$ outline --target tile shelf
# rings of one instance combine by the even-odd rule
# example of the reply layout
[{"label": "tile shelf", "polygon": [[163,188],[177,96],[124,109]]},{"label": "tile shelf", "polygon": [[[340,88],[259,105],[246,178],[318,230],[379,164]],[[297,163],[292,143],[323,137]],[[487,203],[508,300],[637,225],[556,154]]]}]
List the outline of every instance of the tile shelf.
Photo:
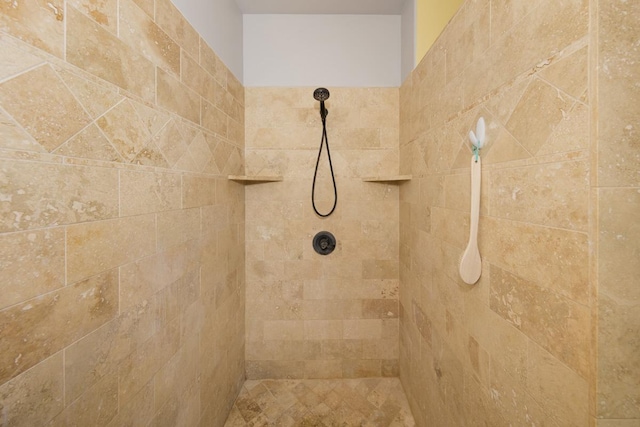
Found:
[{"label": "tile shelf", "polygon": [[239,175],[229,175],[227,179],[243,184],[252,184],[257,183],[276,182],[283,181],[283,176],[269,176],[265,175],[263,176],[257,175],[253,176]]},{"label": "tile shelf", "polygon": [[408,181],[412,179],[412,175],[396,175],[392,176],[385,176],[367,177],[363,177],[361,181],[368,182],[375,182],[392,183],[396,183],[400,184],[404,182]]}]

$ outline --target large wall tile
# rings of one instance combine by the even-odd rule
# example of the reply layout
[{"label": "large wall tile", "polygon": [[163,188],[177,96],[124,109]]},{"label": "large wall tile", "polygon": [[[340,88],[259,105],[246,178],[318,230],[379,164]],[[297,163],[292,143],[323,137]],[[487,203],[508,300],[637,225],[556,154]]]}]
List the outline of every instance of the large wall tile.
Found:
[{"label": "large wall tile", "polygon": [[20,123],[23,128],[33,136],[47,151],[52,151],[88,124],[90,119],[82,107],[50,66],[44,65],[8,81],[0,85],[0,105]]},{"label": "large wall tile", "polygon": [[19,3],[3,3],[0,9],[0,29],[40,49],[62,58],[64,53],[64,26],[66,17],[64,15],[64,4],[58,1],[50,2],[50,7],[38,0],[30,0]]},{"label": "large wall tile", "polygon": [[173,4],[168,0],[157,0],[155,3],[155,21],[165,32],[193,57],[198,57],[200,40],[198,33],[195,30]]},{"label": "large wall tile", "polygon": [[588,166],[587,162],[578,162],[552,163],[514,169],[506,169],[493,171],[490,175],[489,202],[489,210],[493,216],[519,221],[526,221],[534,223],[579,231],[587,231],[589,210],[588,189],[589,185]]},{"label": "large wall tile", "polygon": [[113,268],[131,261],[154,253],[156,248],[156,229],[155,218],[152,214],[112,220],[95,222],[71,226],[67,230],[67,282],[71,283],[94,274]]},{"label": "large wall tile", "polygon": [[117,0],[102,0],[98,1],[84,0],[72,0],[70,3],[73,7],[82,12],[96,22],[113,33],[113,34],[117,34],[118,26],[118,19],[117,14],[118,4]]},{"label": "large wall tile", "polygon": [[178,114],[184,118],[200,125],[200,99],[198,95],[169,74],[159,68],[157,78],[157,94],[158,104],[163,107]]},{"label": "large wall tile", "polygon": [[181,208],[181,199],[182,195],[181,178],[179,174],[145,172],[141,171],[125,170],[120,171],[120,216],[129,216]]},{"label": "large wall tile", "polygon": [[8,348],[2,352],[2,362],[0,368],[0,381],[5,381],[28,369],[114,317],[118,309],[117,272],[113,270],[100,275],[0,311],[2,340]]},{"label": "large wall tile", "polygon": [[119,22],[120,28],[119,33],[121,39],[133,49],[142,53],[144,57],[175,75],[180,75],[180,47],[163,31],[157,26],[149,16],[132,1],[123,0],[119,4],[119,11],[120,17]]},{"label": "large wall tile", "polygon": [[118,162],[122,162],[123,158],[95,124],[91,124],[66,142],[66,143],[56,149],[53,153],[67,156]]},{"label": "large wall tile", "polygon": [[[27,0],[0,5],[0,233],[0,393],[2,425],[90,426],[159,425],[222,425],[244,379],[244,286],[244,186],[227,180],[226,174],[244,174],[244,87],[169,0],[72,0],[66,3]],[[218,135],[200,126],[205,99],[216,113],[205,121]]]},{"label": "large wall tile", "polygon": [[132,102],[124,100],[95,121],[96,123],[122,157],[127,161],[132,161],[136,156],[150,140],[150,134],[137,114]]},{"label": "large wall tile", "polygon": [[117,181],[117,170],[105,168],[93,168],[42,163],[1,161],[0,165],[4,178],[0,183],[4,197],[2,203],[4,215],[0,227],[0,231],[10,231],[30,229],[56,225],[111,218],[117,216],[118,206]]},{"label": "large wall tile", "polygon": [[480,227],[480,250],[486,260],[502,266],[522,277],[585,305],[589,303],[588,270],[588,251],[586,234],[491,218],[485,218]]},{"label": "large wall tile", "polygon": [[0,296],[0,308],[4,308],[59,288],[64,287],[64,231],[61,227],[52,229],[40,230],[21,233],[0,234],[0,274],[2,286],[2,292]]},{"label": "large wall tile", "polygon": [[640,89],[636,83],[640,74],[640,66],[637,60],[638,54],[637,40],[638,36],[635,18],[639,12],[637,4],[607,0],[602,2],[598,24],[598,67],[603,71],[598,73],[597,90],[599,95],[598,104],[598,185],[603,186],[640,186],[640,156],[638,152],[639,137],[636,130],[640,125],[638,119],[639,109],[636,101],[640,95]]},{"label": "large wall tile", "polygon": [[96,76],[147,100],[154,100],[155,86],[154,66],[143,56],[130,48],[112,34],[77,11],[72,7],[68,7],[67,12],[66,55],[69,62]]},{"label": "large wall tile", "polygon": [[61,351],[54,355],[23,374],[0,386],[0,399],[2,403],[4,420],[10,420],[10,425],[42,425],[46,423],[64,408],[64,402],[63,355]]},{"label": "large wall tile", "polygon": [[512,324],[530,338],[567,365],[583,378],[587,378],[589,374],[589,351],[591,344],[588,338],[591,326],[590,315],[588,308],[500,269],[492,266],[491,271],[491,293],[490,308]]}]

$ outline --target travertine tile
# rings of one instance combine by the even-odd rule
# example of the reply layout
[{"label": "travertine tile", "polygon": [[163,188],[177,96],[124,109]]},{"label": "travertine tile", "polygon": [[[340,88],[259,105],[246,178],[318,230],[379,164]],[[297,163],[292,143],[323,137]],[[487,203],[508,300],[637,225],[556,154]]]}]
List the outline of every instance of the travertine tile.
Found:
[{"label": "travertine tile", "polygon": [[155,143],[167,161],[170,166],[175,165],[178,160],[182,157],[187,150],[188,147],[185,142],[174,121],[172,120],[163,127],[154,138]]},{"label": "travertine tile", "polygon": [[30,135],[24,130],[12,119],[2,111],[0,111],[0,143],[2,148],[22,150],[38,152],[46,152],[45,148],[41,145]]},{"label": "travertine tile", "polygon": [[490,176],[489,193],[489,210],[493,216],[557,227],[586,232],[588,223],[589,205],[588,195],[589,179],[588,172],[589,166],[586,161],[575,162],[553,163],[513,169],[506,169],[493,171]]},{"label": "travertine tile", "polygon": [[157,101],[159,105],[169,110],[178,114],[184,118],[200,125],[200,99],[198,95],[175,78],[161,69],[158,69],[157,76]]},{"label": "travertine tile", "polygon": [[147,100],[154,100],[155,88],[155,72],[153,64],[137,52],[133,50],[112,34],[77,11],[70,6],[67,10],[66,55],[67,61],[94,75],[110,82]]},{"label": "travertine tile", "polygon": [[227,115],[221,110],[205,100],[201,100],[201,110],[202,126],[203,126],[210,131],[223,136],[227,136]]},{"label": "travertine tile", "polygon": [[44,62],[43,55],[38,55],[36,49],[26,49],[27,45],[16,41],[5,36],[0,38],[0,57],[2,57],[2,61],[0,61],[0,79],[4,80],[12,76],[34,67]]},{"label": "travertine tile", "polygon": [[114,34],[117,34],[118,28],[118,18],[117,14],[118,4],[117,0],[72,0],[69,4],[92,19],[94,21],[110,31]]},{"label": "travertine tile", "polygon": [[530,345],[528,351],[528,374],[527,381],[528,389],[532,396],[559,425],[568,426],[588,426],[588,386],[586,380],[570,370],[546,351],[535,345]]},{"label": "travertine tile", "polygon": [[213,155],[205,138],[201,131],[199,132],[193,140],[188,148],[189,152],[196,163],[196,167],[198,171],[202,171],[212,159]]},{"label": "travertine tile", "polygon": [[156,227],[154,214],[74,225],[67,228],[66,242],[67,248],[67,283],[71,283],[94,274],[107,270],[154,253],[156,246]]},{"label": "travertine tile", "polygon": [[[561,49],[583,38],[588,32],[588,2],[584,0],[566,0],[559,3],[554,0],[543,0],[522,20],[503,36],[496,38],[489,50],[465,70],[464,95],[465,102],[470,103],[536,65],[551,58],[557,59]],[[536,40],[526,44],[526,48],[522,48],[524,41]],[[513,1],[519,9],[521,1]]]},{"label": "travertine tile", "polygon": [[565,113],[563,118],[554,129],[547,140],[538,151],[538,155],[542,155],[588,149],[589,137],[589,107],[579,103],[575,103],[571,110]]},{"label": "travertine tile", "polygon": [[146,127],[140,119],[135,110],[131,102],[125,99],[105,114],[96,120],[96,123],[122,157],[128,162],[132,161],[147,143],[150,139],[150,135]]},{"label": "travertine tile", "polygon": [[64,408],[64,400],[63,357],[62,352],[58,352],[35,366],[35,367],[0,386],[0,398],[2,402],[4,422],[8,425],[44,425]]},{"label": "travertine tile", "polygon": [[171,173],[160,173],[126,170],[120,171],[120,216],[127,216],[177,209],[181,208],[181,202],[182,192],[180,175]]},{"label": "travertine tile", "polygon": [[534,79],[523,95],[506,125],[507,130],[532,154],[536,154],[544,142],[548,138],[555,127],[562,119],[565,113],[571,108],[574,101],[565,97],[556,89],[538,79]]},{"label": "travertine tile", "polygon": [[64,230],[61,228],[45,229],[20,233],[0,234],[0,283],[2,283],[2,291],[0,295],[0,308],[4,308],[59,288],[64,287]]},{"label": "travertine tile", "polygon": [[134,50],[141,53],[144,57],[171,73],[175,75],[180,75],[180,47],[163,31],[153,21],[152,17],[148,16],[134,1],[123,0],[119,2],[119,32],[120,38]]},{"label": "travertine tile", "polygon": [[597,104],[598,120],[597,153],[598,157],[598,186],[640,186],[640,157],[638,153],[638,136],[636,130],[640,125],[638,121],[638,105],[636,101],[640,93],[636,83],[640,71],[637,59],[637,31],[634,21],[638,11],[638,4],[607,1],[599,7],[598,34],[598,68],[597,93],[602,94]]},{"label": "travertine tile", "polygon": [[86,391],[74,401],[67,405],[65,409],[52,421],[51,426],[78,425],[87,425],[104,426],[108,424],[118,412],[118,380],[117,376],[106,376]]},{"label": "travertine tile", "polygon": [[65,20],[63,3],[59,1],[50,2],[51,8],[36,0],[30,0],[25,2],[15,3],[3,3],[0,9],[0,28],[5,32],[29,44],[61,58],[64,53],[64,34]]},{"label": "travertine tile", "polygon": [[191,175],[185,175],[183,178],[183,207],[187,208],[204,206],[214,204],[216,201],[216,179],[201,176]]},{"label": "travertine tile", "polygon": [[638,215],[640,211],[640,192],[635,188],[623,189],[603,189],[599,189],[599,250],[600,254],[598,263],[599,285],[599,292],[615,300],[622,300],[635,304],[640,303],[640,292],[635,284],[640,270],[640,244],[639,246],[640,232]]},{"label": "travertine tile", "polygon": [[132,103],[140,119],[152,136],[157,136],[161,129],[170,121],[171,117],[168,113],[163,110],[156,108],[154,104],[146,103],[142,103],[135,100],[130,100]]},{"label": "travertine tile", "polygon": [[199,65],[197,56],[193,57],[183,50],[181,51],[180,64],[180,79],[185,85],[198,94],[213,103],[218,92],[225,90],[217,84],[205,69]]},{"label": "travertine tile", "polygon": [[165,32],[193,57],[198,57],[199,51],[199,35],[174,5],[168,0],[157,0],[155,3],[155,21]]},{"label": "travertine tile", "polygon": [[638,418],[640,411],[637,403],[638,395],[638,373],[640,369],[636,355],[638,351],[638,342],[634,339],[640,332],[640,326],[639,305],[626,303],[621,304],[607,295],[600,295],[598,302],[598,349],[599,357],[597,363],[597,374],[600,379],[597,390],[597,411],[600,417],[607,418]]},{"label": "travertine tile", "polygon": [[157,332],[148,340],[139,346],[119,365],[118,374],[121,380],[118,388],[120,401],[126,401],[129,397],[137,394],[149,381],[164,364],[174,355],[178,348],[179,344],[179,328],[176,320],[165,328]]},{"label": "travertine tile", "polygon": [[637,234],[638,190],[634,188],[624,189],[599,189],[599,246],[598,277],[599,281],[598,298],[598,361],[597,372],[600,379],[598,390],[598,415],[608,418],[633,417],[638,418],[640,410],[637,404],[637,378],[638,366],[635,355],[638,349],[632,337],[637,336],[640,320],[638,314],[640,296],[635,285],[639,266],[637,259],[638,245]]},{"label": "travertine tile", "polygon": [[87,389],[104,377],[116,377],[118,366],[133,350],[152,336],[154,329],[154,311],[155,307],[151,304],[139,304],[129,311],[122,307],[118,316],[74,343],[65,349],[65,395],[67,401],[73,401]]},{"label": "travertine tile", "polygon": [[157,229],[158,235],[157,244],[159,248],[166,248],[183,243],[189,240],[195,239],[200,236],[200,209],[186,209],[162,212],[157,214]]},{"label": "travertine tile", "polygon": [[44,65],[27,73],[23,74],[0,85],[0,105],[28,132],[44,147],[49,151],[52,151],[89,123],[90,119],[84,110],[50,66]]},{"label": "travertine tile", "polygon": [[153,140],[149,140],[145,145],[139,152],[132,161],[132,163],[140,165],[152,166],[162,168],[168,168],[169,165],[159,149]]},{"label": "travertine tile", "polygon": [[480,249],[486,260],[503,266],[510,271],[516,271],[520,277],[533,281],[539,285],[550,289],[579,303],[588,304],[589,292],[587,281],[588,250],[586,234],[490,218],[486,218],[480,230]]},{"label": "travertine tile", "polygon": [[0,372],[1,381],[5,382],[28,369],[114,317],[117,312],[117,273],[113,270],[105,273],[13,306],[0,312],[2,328],[0,332],[8,350],[3,351]]},{"label": "travertine tile", "polygon": [[555,86],[577,99],[585,99],[588,82],[588,47],[583,48],[547,68],[543,69],[538,75]]},{"label": "travertine tile", "polygon": [[80,71],[76,69],[72,72],[66,69],[55,67],[56,71],[66,85],[76,98],[82,105],[92,118],[97,118],[109,109],[117,104],[123,97],[117,93],[117,88],[111,85],[105,83],[99,79],[94,77],[90,80],[86,74],[81,76]]},{"label": "travertine tile", "polygon": [[590,340],[588,339],[591,326],[590,315],[588,308],[517,277],[496,267],[491,267],[491,296],[490,307],[501,316],[584,378],[588,378]]},{"label": "travertine tile", "polygon": [[85,158],[109,161],[122,162],[123,159],[99,128],[95,124],[91,124],[54,151],[55,154],[59,154],[64,156]]},{"label": "travertine tile", "polygon": [[113,169],[26,162],[12,162],[5,160],[0,162],[0,167],[4,177],[0,182],[2,194],[5,195],[3,220],[0,224],[1,231],[23,230],[48,226],[111,218],[117,215],[118,205],[118,195],[116,189],[117,171]]}]

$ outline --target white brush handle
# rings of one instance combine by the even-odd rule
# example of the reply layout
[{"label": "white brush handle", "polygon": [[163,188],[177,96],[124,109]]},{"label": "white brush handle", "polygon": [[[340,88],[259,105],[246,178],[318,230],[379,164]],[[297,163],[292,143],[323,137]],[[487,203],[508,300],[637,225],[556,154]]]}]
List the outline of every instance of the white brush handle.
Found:
[{"label": "white brush handle", "polygon": [[471,203],[470,226],[469,241],[461,260],[459,270],[462,280],[469,285],[476,283],[481,274],[481,259],[478,247],[477,238],[480,207],[481,173],[481,162],[480,157],[471,156]]}]

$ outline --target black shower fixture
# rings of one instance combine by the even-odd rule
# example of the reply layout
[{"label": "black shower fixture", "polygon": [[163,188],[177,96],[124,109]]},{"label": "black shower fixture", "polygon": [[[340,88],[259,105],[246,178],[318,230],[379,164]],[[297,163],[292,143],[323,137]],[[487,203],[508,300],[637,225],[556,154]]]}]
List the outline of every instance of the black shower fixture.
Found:
[{"label": "black shower fixture", "polygon": [[328,111],[325,107],[324,101],[328,99],[330,95],[328,89],[324,88],[318,88],[314,91],[313,95],[315,99],[320,102],[320,112],[321,118],[324,122],[328,113]]},{"label": "black shower fixture", "polygon": [[[326,119],[328,111],[325,107],[324,101],[329,98],[329,91],[325,88],[317,88],[313,94],[314,99],[320,102],[320,113],[322,124],[322,134],[321,141],[315,168],[312,186],[312,193],[311,195],[313,208],[316,214],[323,218],[331,215],[335,210],[337,203],[337,190],[329,146],[326,125]],[[325,214],[319,212],[315,203],[315,190],[319,164],[324,144],[326,147],[328,160],[334,192],[334,201],[333,206],[329,212]]]}]

